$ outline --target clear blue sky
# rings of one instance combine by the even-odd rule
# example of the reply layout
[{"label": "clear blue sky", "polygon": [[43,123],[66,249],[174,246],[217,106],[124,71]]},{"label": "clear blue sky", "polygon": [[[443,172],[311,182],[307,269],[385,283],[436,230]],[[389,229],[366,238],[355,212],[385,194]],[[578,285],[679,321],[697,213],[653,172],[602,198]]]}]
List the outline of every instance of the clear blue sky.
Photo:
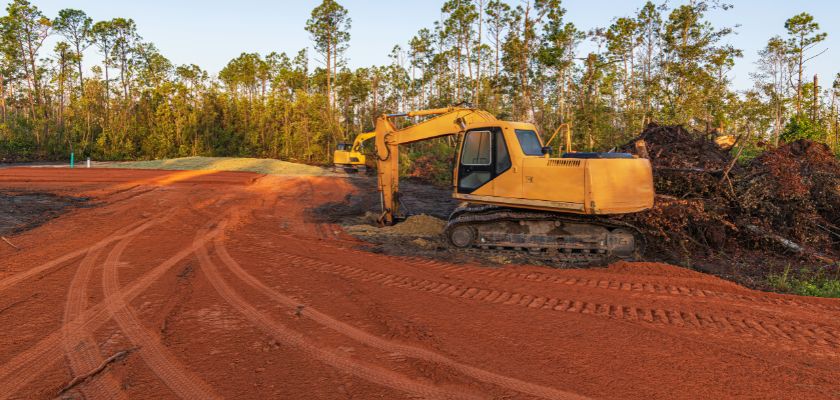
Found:
[{"label": "clear blue sky", "polygon": [[[274,51],[284,51],[292,55],[300,49],[312,45],[304,27],[311,11],[320,1],[314,0],[241,0],[229,1],[209,0],[199,1],[177,0],[112,1],[90,0],[30,0],[49,16],[54,17],[61,8],[80,8],[96,20],[125,17],[134,19],[143,38],[156,44],[160,51],[176,65],[194,63],[215,74],[232,58],[243,52],[257,52],[264,54]],[[740,59],[731,75],[738,90],[751,87],[749,75],[755,68],[756,53],[771,36],[784,34],[784,21],[791,16],[803,11],[813,14],[829,37],[820,48],[829,48],[827,52],[811,62],[808,68],[809,76],[817,72],[825,84],[840,71],[840,30],[835,22],[840,14],[840,0],[728,0],[736,7],[728,11],[716,11],[710,16],[716,26],[741,25],[731,43],[744,51],[744,58]],[[420,28],[429,27],[440,18],[440,10],[443,0],[338,0],[348,10],[352,21],[351,40],[348,55],[350,67],[387,64],[389,51],[397,44],[404,45]],[[631,15],[645,0],[565,0],[562,5],[568,10],[566,19],[584,30],[609,25],[615,17]],[[681,4],[684,0],[671,0],[671,4]],[[48,44],[44,50],[52,50],[52,44]],[[514,5],[519,0],[509,0]]]}]

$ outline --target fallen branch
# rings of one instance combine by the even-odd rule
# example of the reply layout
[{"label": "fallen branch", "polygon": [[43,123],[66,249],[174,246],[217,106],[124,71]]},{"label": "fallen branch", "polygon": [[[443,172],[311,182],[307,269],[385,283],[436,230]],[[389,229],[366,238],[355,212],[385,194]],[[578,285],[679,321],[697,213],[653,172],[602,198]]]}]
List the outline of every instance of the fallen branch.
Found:
[{"label": "fallen branch", "polygon": [[0,240],[1,239],[9,245],[14,248],[18,251],[22,250],[17,246],[15,245],[5,237],[0,236]]},{"label": "fallen branch", "polygon": [[830,234],[839,238],[840,238],[840,234],[829,228],[819,224],[816,224],[816,226],[824,230]]},{"label": "fallen branch", "polygon": [[655,171],[678,172],[691,173],[699,173],[712,174],[716,175],[721,173],[723,171],[719,169],[711,169],[713,170],[702,168],[688,168],[668,167],[654,166],[653,169]]},{"label": "fallen branch", "polygon": [[776,234],[766,232],[757,226],[755,225],[747,225],[743,227],[748,231],[763,238],[776,242],[785,248],[800,255],[805,255],[813,258],[819,261],[831,264],[837,263],[839,261],[812,251],[808,251],[802,246],[791,240]]},{"label": "fallen branch", "polygon": [[75,377],[74,379],[58,392],[58,397],[59,396],[79,385],[91,379],[102,372],[111,364],[122,360],[137,348],[133,348],[131,349],[123,350],[116,353],[106,359],[97,367],[85,374]]}]

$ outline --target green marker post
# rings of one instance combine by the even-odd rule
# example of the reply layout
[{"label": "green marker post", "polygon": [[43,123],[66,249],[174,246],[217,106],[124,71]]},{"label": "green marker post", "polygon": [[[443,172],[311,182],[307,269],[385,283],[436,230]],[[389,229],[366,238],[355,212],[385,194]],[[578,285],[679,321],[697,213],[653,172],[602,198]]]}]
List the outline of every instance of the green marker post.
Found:
[{"label": "green marker post", "polygon": [[70,159],[70,167],[71,169],[74,168],[74,154],[75,153],[71,152]]}]

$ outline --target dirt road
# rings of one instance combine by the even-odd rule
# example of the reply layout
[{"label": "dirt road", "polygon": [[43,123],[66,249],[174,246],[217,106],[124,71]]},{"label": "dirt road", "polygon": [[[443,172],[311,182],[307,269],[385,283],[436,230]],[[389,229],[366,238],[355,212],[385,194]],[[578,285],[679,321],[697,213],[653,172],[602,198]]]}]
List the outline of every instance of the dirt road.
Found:
[{"label": "dirt road", "polygon": [[354,187],[341,178],[282,178],[245,173],[35,169],[0,170],[0,188],[46,191],[68,196],[92,198],[91,207],[74,210],[29,231],[8,238],[20,251],[0,241],[0,398],[286,398],[290,399],[527,398],[568,399],[603,398],[840,398],[840,301],[777,295],[752,291],[716,278],[668,265],[639,263],[584,270],[556,270],[523,266],[496,268],[369,253],[334,225],[306,223],[306,209],[341,198]]}]

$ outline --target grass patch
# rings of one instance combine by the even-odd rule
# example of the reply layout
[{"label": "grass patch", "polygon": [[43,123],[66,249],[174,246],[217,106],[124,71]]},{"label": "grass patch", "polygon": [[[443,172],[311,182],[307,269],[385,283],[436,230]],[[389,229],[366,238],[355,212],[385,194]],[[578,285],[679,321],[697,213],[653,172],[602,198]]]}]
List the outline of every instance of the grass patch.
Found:
[{"label": "grass patch", "polygon": [[333,175],[329,170],[319,167],[282,161],[274,159],[242,158],[214,157],[187,157],[183,158],[145,161],[116,162],[104,164],[109,168],[176,170],[203,170],[252,172],[272,175],[315,176]]},{"label": "grass patch", "polygon": [[776,289],[780,291],[806,296],[840,298],[840,269],[831,275],[822,270],[813,271],[806,269],[800,270],[799,274],[792,274],[789,266],[782,274],[773,274],[768,277],[769,283]]}]

